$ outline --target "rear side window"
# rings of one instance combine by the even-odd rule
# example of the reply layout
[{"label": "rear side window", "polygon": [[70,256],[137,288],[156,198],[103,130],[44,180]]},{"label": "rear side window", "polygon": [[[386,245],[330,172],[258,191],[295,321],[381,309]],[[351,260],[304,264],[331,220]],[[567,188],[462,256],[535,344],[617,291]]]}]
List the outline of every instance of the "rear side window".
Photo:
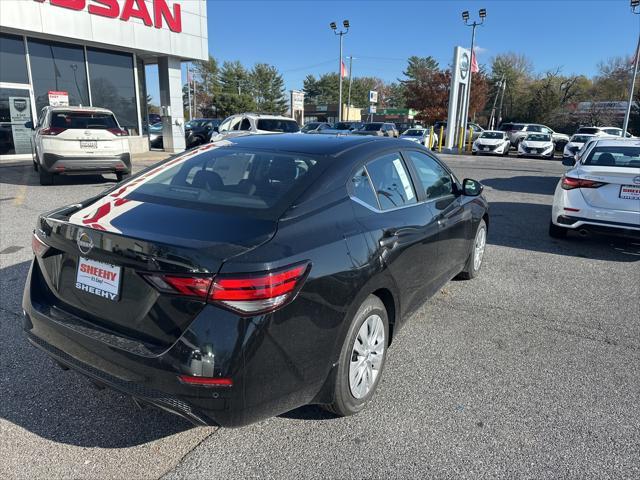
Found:
[{"label": "rear side window", "polygon": [[453,187],[451,175],[436,161],[427,155],[416,151],[410,151],[409,156],[417,172],[421,186],[424,190],[427,200],[430,200],[453,194]]},{"label": "rear side window", "polygon": [[595,147],[583,162],[584,165],[591,165],[611,167],[634,168],[640,168],[640,147],[616,146],[609,146],[605,147]]},{"label": "rear side window", "polygon": [[257,129],[267,131],[273,132],[292,133],[297,133],[300,129],[296,121],[292,120],[274,119],[259,119],[257,122]]},{"label": "rear side window", "polygon": [[267,210],[283,202],[289,202],[314,179],[319,169],[317,160],[307,157],[269,152],[255,152],[237,151],[230,148],[224,148],[206,152],[181,160],[169,162],[166,167],[139,184],[127,198],[135,198],[141,195],[143,200],[179,206],[190,206],[197,209],[202,206],[235,207],[262,210]]},{"label": "rear side window", "polygon": [[364,203],[374,208],[378,209],[379,207],[367,172],[365,168],[361,168],[352,179],[351,184],[351,195]]},{"label": "rear side window", "polygon": [[417,203],[417,201],[415,193],[408,174],[399,154],[395,153],[378,158],[369,163],[366,167],[371,179],[380,206],[383,210],[395,208]]},{"label": "rear side window", "polygon": [[244,118],[241,123],[240,128],[240,130],[247,131],[251,130],[251,124],[249,119],[248,118]]},{"label": "rear side window", "polygon": [[82,112],[52,112],[51,116],[50,127],[70,129],[108,129],[119,128],[117,122],[112,114],[104,113]]}]

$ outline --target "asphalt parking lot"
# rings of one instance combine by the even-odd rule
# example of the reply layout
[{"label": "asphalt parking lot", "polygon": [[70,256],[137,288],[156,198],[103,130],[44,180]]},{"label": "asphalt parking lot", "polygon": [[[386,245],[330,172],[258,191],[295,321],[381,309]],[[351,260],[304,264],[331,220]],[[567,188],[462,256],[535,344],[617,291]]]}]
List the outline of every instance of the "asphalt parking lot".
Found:
[{"label": "asphalt parking lot", "polygon": [[30,236],[38,213],[94,195],[115,181],[94,177],[66,177],[51,187],[41,187],[29,165],[0,166],[0,478],[429,478],[497,477],[640,478],[640,242],[571,236],[566,240],[552,240],[547,234],[553,191],[563,169],[559,161],[509,158],[444,156],[460,178],[471,177],[482,181],[492,210],[485,264],[478,280],[452,282],[423,306],[394,341],[378,393],[367,409],[356,417],[336,418],[316,407],[305,407],[242,429],[195,428],[178,417],[151,409],[138,410],[126,396],[107,390],[96,390],[88,380],[70,371],[64,371],[26,342],[21,330],[21,295],[31,255]]}]

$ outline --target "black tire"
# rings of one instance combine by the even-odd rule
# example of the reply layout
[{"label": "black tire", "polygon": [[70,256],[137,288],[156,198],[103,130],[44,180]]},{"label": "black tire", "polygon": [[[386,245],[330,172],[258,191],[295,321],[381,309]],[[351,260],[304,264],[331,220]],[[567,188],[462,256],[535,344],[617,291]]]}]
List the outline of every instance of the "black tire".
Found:
[{"label": "black tire", "polygon": [[486,248],[487,228],[486,223],[484,219],[482,219],[479,224],[473,241],[470,246],[469,256],[463,270],[456,278],[467,280],[477,277],[483,264],[484,258],[484,249],[483,247],[482,257],[477,269],[475,265],[475,248],[482,230],[484,231],[484,245]]},{"label": "black tire", "polygon": [[504,157],[508,157],[509,155],[509,149],[508,147],[504,150],[503,155]]},{"label": "black tire", "polygon": [[549,229],[549,236],[553,238],[560,239],[562,239],[566,237],[567,233],[567,229],[556,225],[551,221],[550,220]]},{"label": "black tire", "polygon": [[127,178],[131,176],[131,173],[119,172],[117,172],[116,175],[117,181],[120,182]]},{"label": "black tire", "polygon": [[38,165],[36,161],[35,160],[31,163],[33,163],[33,169],[36,173],[38,170]]},{"label": "black tire", "polygon": [[52,185],[53,183],[53,174],[45,171],[44,169],[40,168],[39,169],[39,181],[40,185]]},{"label": "black tire", "polygon": [[[339,416],[349,416],[361,411],[373,396],[383,373],[386,361],[387,349],[389,342],[389,326],[387,312],[383,303],[377,296],[370,295],[364,301],[354,316],[342,347],[334,384],[333,402],[323,407]],[[349,370],[355,342],[359,331],[364,322],[375,315],[379,316],[384,326],[384,348],[378,373],[368,392],[360,398],[354,397],[349,384]]]}]

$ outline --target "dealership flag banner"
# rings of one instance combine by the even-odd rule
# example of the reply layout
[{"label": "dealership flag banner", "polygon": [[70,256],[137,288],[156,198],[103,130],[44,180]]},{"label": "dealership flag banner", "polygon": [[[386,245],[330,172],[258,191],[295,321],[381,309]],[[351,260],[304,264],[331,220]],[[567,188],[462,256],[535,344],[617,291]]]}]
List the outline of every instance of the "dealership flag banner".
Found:
[{"label": "dealership flag banner", "polygon": [[27,154],[32,153],[31,142],[32,131],[24,126],[25,123],[31,120],[31,116],[30,101],[29,97],[9,97],[9,106],[13,139],[15,154]]}]

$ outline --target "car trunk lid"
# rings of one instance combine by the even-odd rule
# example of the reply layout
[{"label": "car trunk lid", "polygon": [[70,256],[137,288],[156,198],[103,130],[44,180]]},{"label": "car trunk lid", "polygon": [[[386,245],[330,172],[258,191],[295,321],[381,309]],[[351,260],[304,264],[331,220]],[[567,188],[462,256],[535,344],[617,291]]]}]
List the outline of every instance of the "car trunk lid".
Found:
[{"label": "car trunk lid", "polygon": [[595,188],[581,188],[580,190],[583,197],[589,205],[596,208],[611,209],[623,211],[632,211],[636,212],[640,211],[640,168],[631,168],[609,167],[590,165],[582,165],[579,170],[579,177],[582,179],[605,183],[605,185]]}]

